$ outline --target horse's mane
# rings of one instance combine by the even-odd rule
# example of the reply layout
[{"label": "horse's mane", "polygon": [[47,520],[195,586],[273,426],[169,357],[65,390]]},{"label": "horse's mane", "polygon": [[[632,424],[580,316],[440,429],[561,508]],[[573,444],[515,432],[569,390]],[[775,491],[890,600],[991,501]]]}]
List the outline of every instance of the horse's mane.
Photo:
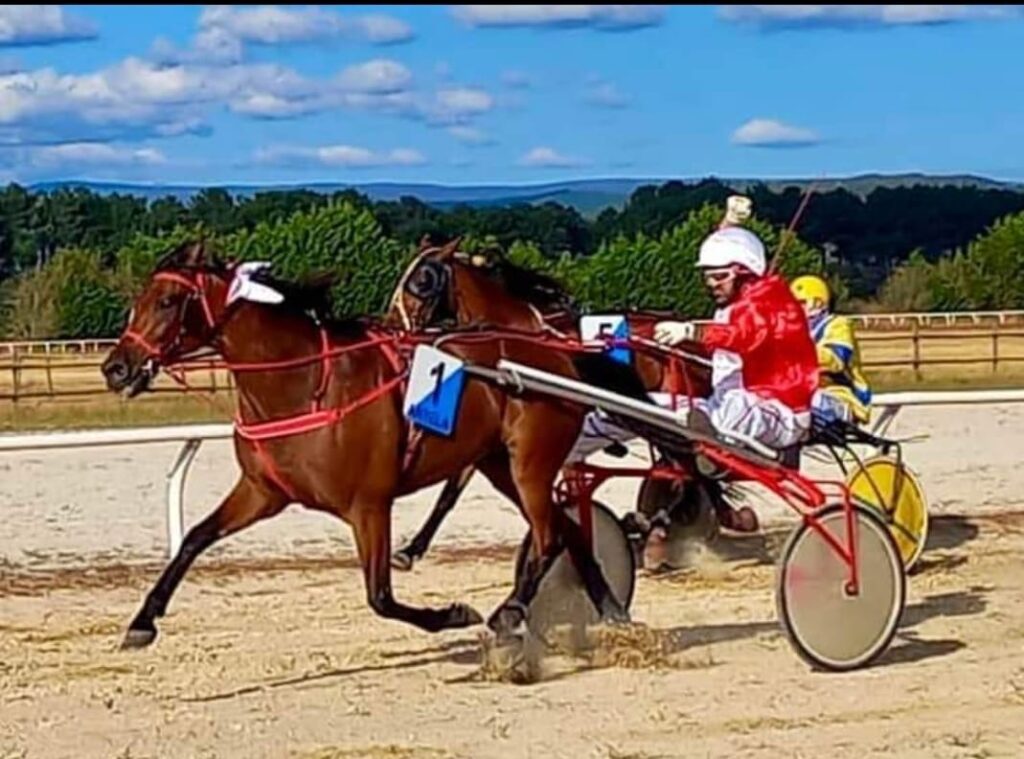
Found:
[{"label": "horse's mane", "polygon": [[[299,280],[285,279],[264,269],[251,275],[253,280],[275,289],[284,296],[283,302],[272,307],[295,313],[312,314],[314,318],[334,333],[348,337],[360,337],[365,335],[367,325],[364,320],[355,317],[340,319],[334,316],[334,305],[331,291],[338,277],[332,272],[319,272]],[[224,276],[230,275],[232,266],[218,257],[205,241],[189,241],[181,244],[171,249],[158,260],[154,271],[184,270],[189,271],[201,271]]]},{"label": "horse's mane", "polygon": [[544,311],[564,309],[574,313],[578,311],[577,304],[564,286],[554,277],[514,263],[503,257],[495,257],[484,269],[491,278],[499,282],[511,297],[523,300]]},{"label": "horse's mane", "polygon": [[366,336],[367,321],[359,317],[336,318],[334,310],[334,300],[331,292],[337,280],[337,275],[332,272],[318,272],[298,280],[289,280],[273,274],[266,270],[262,270],[252,275],[252,280],[266,285],[281,293],[284,297],[283,302],[275,307],[301,313],[312,314],[315,319],[334,333],[349,337]]}]

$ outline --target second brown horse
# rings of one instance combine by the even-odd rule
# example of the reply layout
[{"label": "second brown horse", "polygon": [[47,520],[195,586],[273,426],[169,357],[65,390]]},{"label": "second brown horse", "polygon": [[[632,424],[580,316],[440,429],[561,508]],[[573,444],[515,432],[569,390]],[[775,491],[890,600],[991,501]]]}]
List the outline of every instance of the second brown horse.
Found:
[{"label": "second brown horse", "polygon": [[[444,246],[432,246],[425,239],[421,244],[419,254],[408,267],[393,293],[386,321],[389,325],[415,333],[449,323],[462,330],[482,329],[513,330],[540,337],[563,335],[569,340],[578,341],[578,309],[566,290],[556,280],[491,254],[459,252],[457,239]],[[633,366],[646,392],[659,391],[675,385],[676,391],[703,397],[711,393],[710,353],[698,342],[683,344],[677,374],[666,357],[640,352],[633,353]],[[408,570],[425,554],[442,523],[454,507],[474,473],[474,467],[470,466],[448,480],[424,523],[410,541],[393,554],[392,563],[396,569]],[[656,322],[668,317],[661,312],[626,312],[631,336],[650,339]]]}]

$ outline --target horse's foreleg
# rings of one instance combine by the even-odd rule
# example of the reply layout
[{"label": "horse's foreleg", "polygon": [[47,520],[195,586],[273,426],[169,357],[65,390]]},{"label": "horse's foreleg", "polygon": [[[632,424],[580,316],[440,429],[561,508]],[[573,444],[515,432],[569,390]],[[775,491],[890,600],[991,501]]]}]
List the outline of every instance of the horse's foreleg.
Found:
[{"label": "horse's foreleg", "polygon": [[242,479],[216,510],[189,531],[176,555],[166,567],[157,582],[147,595],[142,607],[131,623],[122,644],[122,648],[136,648],[148,645],[154,641],[157,635],[155,620],[164,615],[172,595],[193,562],[202,552],[219,540],[248,526],[259,520],[276,514],[287,504],[287,500],[279,494],[266,492],[247,479]]},{"label": "horse's foreleg", "polygon": [[448,480],[426,521],[411,541],[400,549],[392,556],[391,563],[393,568],[404,571],[410,570],[415,562],[425,554],[444,519],[450,513],[474,472],[474,468],[470,466],[457,475]]},{"label": "horse's foreleg", "polygon": [[482,617],[472,608],[463,604],[455,604],[442,609],[412,607],[399,602],[394,598],[390,582],[391,567],[390,560],[390,506],[387,501],[370,499],[357,502],[350,511],[350,521],[353,528],[361,562],[363,566],[369,605],[382,617],[400,620],[430,632],[436,632],[443,629],[465,627],[482,622]]}]

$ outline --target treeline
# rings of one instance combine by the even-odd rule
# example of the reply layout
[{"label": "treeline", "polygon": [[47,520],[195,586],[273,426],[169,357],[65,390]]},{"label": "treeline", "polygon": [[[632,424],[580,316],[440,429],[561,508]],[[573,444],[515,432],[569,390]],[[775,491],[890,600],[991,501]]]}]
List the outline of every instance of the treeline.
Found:
[{"label": "treeline", "polygon": [[952,254],[931,262],[919,251],[913,252],[906,262],[897,268],[881,288],[876,306],[880,310],[923,311],[994,310],[1024,310],[1024,212],[998,220],[988,232]]},{"label": "treeline", "polygon": [[[185,203],[171,197],[151,201],[120,195],[103,196],[80,188],[33,194],[13,184],[0,192],[0,329],[10,338],[111,335],[121,328],[131,295],[151,269],[157,255],[176,242],[201,233],[233,257],[272,259],[283,272],[293,277],[328,270],[339,276],[335,293],[340,314],[380,312],[403,265],[425,234],[439,241],[462,235],[467,244],[500,247],[513,259],[559,276],[584,305],[595,309],[633,306],[675,309],[681,313],[704,315],[710,306],[692,266],[700,239],[714,228],[732,188],[714,179],[691,185],[675,182],[638,189],[621,210],[608,209],[592,220],[559,203],[440,210],[408,197],[396,202],[374,202],[351,190],[330,195],[306,191],[265,192],[239,199],[220,189],[203,190]],[[813,195],[783,258],[786,271],[826,270],[846,308],[925,309],[1024,307],[1024,194],[1009,191],[920,186],[906,189],[877,189],[863,198],[842,190]],[[802,200],[796,187],[778,194],[762,186],[747,189],[756,210],[751,224],[773,248]]]},{"label": "treeline", "polygon": [[[411,197],[392,202],[374,202],[354,191],[327,194],[304,190],[261,192],[249,197],[235,197],[222,189],[206,189],[184,202],[170,196],[148,202],[144,198],[69,188],[36,194],[14,184],[0,191],[0,279],[45,264],[60,248],[85,248],[111,255],[138,235],[160,236],[180,227],[200,227],[219,235],[254,229],[259,223],[279,221],[294,214],[346,200],[373,213],[386,236],[403,244],[413,244],[426,233],[442,239],[457,235],[491,236],[505,248],[517,241],[531,241],[546,255],[590,256],[606,243],[641,233],[654,238],[673,228],[706,203],[721,204],[737,189],[712,178],[691,185],[676,181],[637,188],[622,209],[607,209],[591,220],[572,208],[556,203],[438,209]],[[799,223],[800,236],[834,260],[854,296],[873,296],[884,279],[915,250],[932,262],[947,252],[965,246],[999,218],[1024,210],[1024,192],[968,187],[922,185],[906,188],[877,188],[862,198],[842,188],[814,195]],[[762,185],[744,189],[760,217],[775,226],[788,224],[801,201],[801,190],[793,186],[777,193]]]},{"label": "treeline", "polygon": [[[347,199],[336,199],[312,210],[300,211],[278,221],[263,221],[250,228],[220,234],[204,231],[210,244],[225,258],[272,261],[279,273],[296,279],[329,271],[336,276],[333,298],[337,317],[382,313],[405,265],[416,252],[417,246],[390,238],[371,210]],[[123,327],[131,299],[148,276],[159,256],[173,245],[199,233],[199,229],[180,226],[161,236],[138,235],[113,253],[77,247],[59,249],[46,264],[11,278],[4,283],[4,332],[11,339],[116,335]],[[567,252],[552,256],[530,241],[516,241],[502,251],[515,263],[549,272],[562,281],[585,309],[643,307],[666,308],[696,316],[707,314],[711,306],[694,265],[701,240],[717,226],[725,206],[706,205],[660,236],[621,236],[585,257]],[[791,272],[820,269],[820,256],[796,237],[787,244],[784,269]],[[780,230],[757,218],[748,224],[773,248],[778,242]],[[501,247],[493,236],[465,235],[463,247],[468,250]]]}]

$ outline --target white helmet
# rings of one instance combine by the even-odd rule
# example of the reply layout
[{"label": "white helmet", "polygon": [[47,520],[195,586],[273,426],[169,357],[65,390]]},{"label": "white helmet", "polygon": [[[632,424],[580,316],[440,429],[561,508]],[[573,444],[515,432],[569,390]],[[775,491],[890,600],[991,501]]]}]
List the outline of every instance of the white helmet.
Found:
[{"label": "white helmet", "polygon": [[743,266],[758,276],[764,276],[767,267],[765,249],[763,243],[755,234],[744,228],[738,227],[727,227],[710,234],[701,245],[697,264],[698,268],[724,268],[735,264]]}]

